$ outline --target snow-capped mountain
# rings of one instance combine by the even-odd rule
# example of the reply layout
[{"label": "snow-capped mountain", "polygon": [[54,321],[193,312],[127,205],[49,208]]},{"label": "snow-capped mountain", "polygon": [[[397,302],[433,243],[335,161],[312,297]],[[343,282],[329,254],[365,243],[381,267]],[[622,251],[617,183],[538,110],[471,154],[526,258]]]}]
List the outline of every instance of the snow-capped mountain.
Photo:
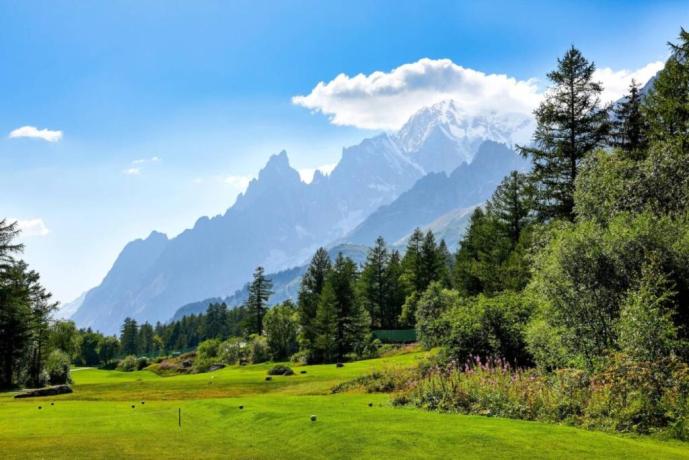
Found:
[{"label": "snow-capped mountain", "polygon": [[470,116],[462,109],[461,104],[453,100],[447,100],[420,110],[410,118],[397,134],[395,138],[399,146],[411,159],[422,167],[427,173],[444,171],[449,173],[463,162],[471,162],[480,144],[487,139],[512,147],[517,143],[527,143],[534,127],[532,118],[519,113],[478,115]]}]

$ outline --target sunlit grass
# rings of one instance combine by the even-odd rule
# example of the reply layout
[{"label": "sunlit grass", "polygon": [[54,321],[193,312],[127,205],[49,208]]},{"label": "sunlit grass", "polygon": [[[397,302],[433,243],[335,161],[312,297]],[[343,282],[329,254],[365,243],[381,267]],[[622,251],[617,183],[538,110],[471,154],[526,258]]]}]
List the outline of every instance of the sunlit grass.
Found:
[{"label": "sunlit grass", "polygon": [[[81,370],[74,373],[75,393],[55,398],[15,400],[8,394],[0,395],[0,442],[3,458],[120,458],[131,456],[152,458],[542,458],[689,458],[689,445],[637,437],[624,437],[560,426],[493,418],[432,413],[411,408],[393,408],[388,396],[357,393],[330,394],[331,386],[385,366],[409,366],[423,358],[423,353],[411,353],[380,359],[347,364],[341,369],[332,365],[296,367],[294,376],[276,376],[270,381],[264,381],[269,364],[228,368],[212,373],[163,378],[146,371],[124,373],[115,371]],[[182,426],[178,427],[178,412],[181,408]],[[310,421],[311,415],[317,415],[317,422]]]}]

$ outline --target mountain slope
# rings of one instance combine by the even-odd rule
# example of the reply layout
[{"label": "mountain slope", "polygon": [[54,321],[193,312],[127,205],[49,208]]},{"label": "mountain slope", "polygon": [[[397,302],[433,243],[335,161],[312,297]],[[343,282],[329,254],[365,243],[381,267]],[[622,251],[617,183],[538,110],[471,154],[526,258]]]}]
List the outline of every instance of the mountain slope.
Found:
[{"label": "mountain slope", "polygon": [[419,180],[411,189],[402,194],[394,201],[388,205],[381,207],[342,240],[359,244],[369,244],[379,236],[383,236],[388,241],[397,241],[418,227],[428,224],[454,209],[475,206],[488,199],[502,179],[512,170],[525,170],[528,166],[528,162],[504,145],[491,141],[485,141],[481,145],[473,161],[469,164],[463,163],[448,176],[444,173],[432,173]]}]

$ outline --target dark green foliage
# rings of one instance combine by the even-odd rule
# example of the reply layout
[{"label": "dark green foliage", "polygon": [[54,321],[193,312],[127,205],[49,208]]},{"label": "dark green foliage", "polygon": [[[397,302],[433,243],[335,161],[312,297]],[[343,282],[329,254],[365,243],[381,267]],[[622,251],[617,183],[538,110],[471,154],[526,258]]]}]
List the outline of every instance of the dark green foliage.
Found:
[{"label": "dark green foliage", "polygon": [[272,307],[266,314],[264,318],[264,326],[269,350],[273,360],[280,360],[288,358],[298,350],[297,334],[298,332],[298,314],[295,306],[289,300],[282,304]]},{"label": "dark green foliage", "polygon": [[643,105],[643,112],[649,126],[648,135],[651,141],[670,142],[676,142],[685,152],[689,145],[689,32],[681,28],[678,44],[670,44],[671,52],[670,58],[666,61],[664,69],[659,72],[652,89],[646,98]]},{"label": "dark green foliage", "polygon": [[633,79],[628,94],[614,109],[614,117],[611,128],[611,145],[620,149],[624,152],[625,156],[632,159],[641,159],[648,145],[647,133],[648,129],[647,123],[641,109],[641,104],[642,100],[638,86]]},{"label": "dark green foliage", "polygon": [[604,152],[598,152],[587,160],[577,180],[576,197],[576,212],[580,219],[593,219],[604,224],[612,217],[623,212],[638,212],[648,211],[656,215],[681,215],[688,209],[689,201],[689,161],[689,154],[678,143],[658,142],[651,145],[643,159],[638,161],[630,158],[618,151],[611,154]]},{"label": "dark green foliage", "polygon": [[274,376],[276,375],[280,375],[289,376],[294,375],[294,371],[288,366],[279,364],[272,367],[268,370],[268,375]]},{"label": "dark green foliage", "polygon": [[601,85],[593,80],[595,65],[584,58],[580,51],[572,47],[558,62],[558,68],[547,75],[553,85],[535,113],[537,126],[534,136],[534,147],[520,147],[521,154],[531,157],[533,164],[532,176],[536,186],[536,206],[540,217],[545,220],[555,218],[574,219],[574,189],[580,163],[589,152],[602,145],[607,135],[608,127],[606,110],[601,109],[599,96],[602,91]]},{"label": "dark green foliage", "polygon": [[507,292],[491,297],[482,295],[463,300],[452,307],[442,318],[443,326],[447,332],[438,339],[443,344],[445,356],[461,364],[476,356],[484,358],[502,358],[514,365],[524,366],[531,364],[531,358],[526,348],[525,331],[532,314],[533,308],[530,301],[522,294]]},{"label": "dark green foliage", "polygon": [[[588,367],[598,366],[607,355],[619,349],[618,338],[620,311],[623,306],[639,313],[639,309],[654,308],[654,295],[663,307],[671,314],[681,339],[687,339],[689,316],[689,250],[686,244],[689,227],[687,218],[675,219],[667,217],[658,218],[648,212],[635,215],[621,214],[612,218],[606,226],[587,220],[576,224],[562,224],[552,229],[549,243],[537,256],[532,288],[542,297],[547,322],[562,331],[562,340],[572,359],[579,360]],[[644,268],[652,264],[659,278],[643,279]],[[659,279],[666,279],[671,287],[661,292],[657,291]],[[670,291],[676,293],[668,298]],[[672,300],[671,306],[665,304]]]},{"label": "dark green foliage", "polygon": [[46,384],[44,370],[45,361],[49,352],[49,316],[56,306],[51,300],[51,296],[41,285],[38,273],[30,269],[26,263],[13,257],[23,249],[23,245],[14,241],[19,232],[17,223],[9,223],[3,218],[0,222],[0,387],[7,387],[24,384],[36,387]]},{"label": "dark green foliage", "polygon": [[379,237],[376,241],[374,247],[370,250],[358,280],[357,285],[360,300],[371,318],[371,328],[396,328],[404,297],[400,281],[401,269],[399,254],[395,251],[388,252],[383,238]]},{"label": "dark green foliage", "polygon": [[456,256],[454,276],[454,285],[462,295],[469,296],[476,295],[480,293],[495,293],[503,290],[503,284],[500,273],[502,264],[508,259],[512,243],[497,220],[486,214],[481,208],[477,208],[472,215],[466,234],[460,242],[460,247]]},{"label": "dark green foliage", "polygon": [[122,326],[121,331],[120,340],[122,353],[125,355],[136,355],[139,351],[138,328],[137,321],[131,318],[126,318]]},{"label": "dark green foliage", "polygon": [[267,303],[272,293],[272,284],[270,280],[265,277],[264,268],[259,266],[256,269],[253,276],[253,280],[249,287],[249,297],[247,301],[247,308],[253,313],[255,320],[255,328],[251,331],[261,335],[263,332],[263,318],[267,307]]},{"label": "dark green foliage", "polygon": [[416,308],[416,332],[417,338],[425,348],[431,348],[440,345],[447,336],[449,327],[447,320],[442,315],[460,301],[456,291],[444,289],[441,283],[436,281],[430,284],[427,290],[423,293],[418,302]]},{"label": "dark green foliage", "polygon": [[317,312],[320,301],[320,297],[324,287],[326,278],[331,268],[331,262],[327,252],[324,248],[319,248],[313,257],[310,264],[302,278],[298,299],[299,320],[300,328],[299,340],[301,348],[305,350],[310,350],[314,349],[315,340],[318,334],[316,322]]},{"label": "dark green foliage", "polygon": [[503,234],[509,238],[512,250],[517,245],[524,230],[533,222],[534,202],[534,189],[527,175],[514,171],[506,177],[496,189],[486,206],[486,213],[494,219],[501,228]]},{"label": "dark green foliage", "polygon": [[71,360],[69,355],[63,351],[56,349],[51,352],[46,359],[45,368],[48,375],[50,384],[54,385],[70,383],[71,380],[70,375],[70,368]]},{"label": "dark green foliage", "polygon": [[82,365],[89,366],[97,366],[101,361],[98,350],[101,339],[102,336],[98,333],[91,331],[91,329],[81,330],[80,333],[78,357],[77,362]]}]

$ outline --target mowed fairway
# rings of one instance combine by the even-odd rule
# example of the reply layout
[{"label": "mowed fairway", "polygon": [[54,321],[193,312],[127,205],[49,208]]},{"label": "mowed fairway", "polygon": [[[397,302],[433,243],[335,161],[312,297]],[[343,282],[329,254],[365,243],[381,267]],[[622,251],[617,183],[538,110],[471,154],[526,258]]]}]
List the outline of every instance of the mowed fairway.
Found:
[{"label": "mowed fairway", "polygon": [[[329,390],[336,384],[385,366],[407,366],[422,358],[422,353],[410,353],[393,357],[347,364],[343,369],[333,365],[295,367],[295,376],[278,376],[265,382],[267,365],[227,368],[213,373],[161,378],[147,371],[127,373],[86,369],[73,372],[75,393],[61,397],[14,400],[11,393],[0,394],[0,447],[3,458],[267,458],[642,458],[689,458],[689,444],[659,441],[650,438],[618,436],[561,426],[493,418],[433,413],[411,408],[393,408],[387,395],[372,395],[354,392],[331,395]],[[178,426],[178,409],[182,413],[182,427]],[[317,415],[317,422],[310,421],[310,415]]]}]

